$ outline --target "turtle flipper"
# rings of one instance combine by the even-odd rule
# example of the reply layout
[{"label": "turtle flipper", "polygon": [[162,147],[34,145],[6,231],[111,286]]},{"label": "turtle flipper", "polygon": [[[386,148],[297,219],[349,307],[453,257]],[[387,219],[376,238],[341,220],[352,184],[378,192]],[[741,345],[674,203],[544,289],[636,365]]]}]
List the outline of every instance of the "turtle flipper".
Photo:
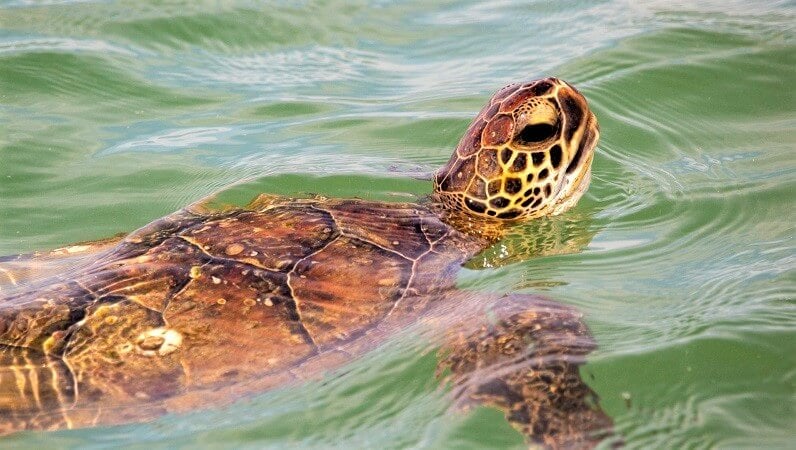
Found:
[{"label": "turtle flipper", "polygon": [[521,295],[511,295],[503,298],[487,311],[481,323],[469,324],[456,331],[443,351],[444,356],[439,365],[440,371],[449,371],[449,380],[453,382],[456,395],[462,405],[484,404],[504,411],[507,420],[525,436],[528,441],[551,448],[592,448],[612,434],[612,420],[598,407],[596,395],[580,377],[579,368],[585,361],[585,356],[595,348],[595,343],[579,313],[570,307],[537,297]]}]

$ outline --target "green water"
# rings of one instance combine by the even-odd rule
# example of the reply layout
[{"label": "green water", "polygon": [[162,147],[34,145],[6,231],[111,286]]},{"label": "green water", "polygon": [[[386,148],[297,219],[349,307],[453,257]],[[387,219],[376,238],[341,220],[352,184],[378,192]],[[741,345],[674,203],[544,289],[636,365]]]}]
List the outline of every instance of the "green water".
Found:
[{"label": "green water", "polygon": [[[27,252],[131,230],[216,191],[241,199],[263,191],[292,195],[311,193],[398,201],[413,200],[432,188],[418,176],[444,164],[472,116],[498,87],[513,81],[555,74],[577,85],[588,98],[603,129],[590,190],[568,219],[593,237],[582,253],[510,261],[496,269],[463,269],[460,284],[484,290],[538,292],[581,309],[600,346],[582,370],[631,448],[792,448],[796,439],[796,254],[794,243],[796,180],[796,7],[792,1],[705,1],[678,7],[667,1],[535,2],[271,2],[16,1],[0,2],[0,254]],[[451,413],[449,396],[433,377],[435,353],[410,336],[401,336],[325,379],[271,392],[227,408],[120,427],[17,435],[0,442],[0,446],[108,448],[237,447],[266,448],[519,448],[523,442],[497,412],[483,408],[468,414]]]}]

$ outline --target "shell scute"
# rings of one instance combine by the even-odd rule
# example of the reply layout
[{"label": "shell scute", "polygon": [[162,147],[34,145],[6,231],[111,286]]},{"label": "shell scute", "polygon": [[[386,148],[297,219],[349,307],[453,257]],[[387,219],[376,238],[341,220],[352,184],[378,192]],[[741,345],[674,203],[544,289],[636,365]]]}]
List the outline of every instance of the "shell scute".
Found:
[{"label": "shell scute", "polygon": [[[398,204],[394,206],[384,205],[383,210],[371,203],[355,201],[344,201],[328,206],[328,209],[340,230],[346,235],[355,237],[389,251],[393,251],[406,258],[415,259],[429,250],[430,244],[420,229],[424,217],[434,217],[429,211],[418,209],[416,205],[411,206]],[[362,256],[358,251],[356,254]]]},{"label": "shell scute", "polygon": [[0,344],[18,347],[27,347],[42,348],[54,333],[61,333],[47,345],[48,353],[60,353],[64,330],[84,317],[86,307],[96,300],[96,296],[73,282],[41,289],[32,300],[21,294],[18,298],[13,296],[4,299],[4,307],[0,312]]},{"label": "shell scute", "polygon": [[121,400],[139,397],[150,399],[164,398],[175,394],[183,386],[184,374],[177,358],[179,351],[166,353],[163,357],[152,358],[143,351],[136,351],[140,336],[146,336],[149,331],[165,326],[160,314],[128,300],[122,299],[112,303],[97,303],[87,308],[86,316],[81,325],[75,329],[64,351],[63,357],[72,369],[78,384],[77,391],[81,397],[102,398],[104,402],[114,398]]},{"label": "shell scute", "polygon": [[[310,258],[290,276],[290,284],[301,315],[302,322],[316,342],[323,347],[350,337],[367,329],[380,320],[391,310],[408,284],[412,269],[412,262],[380,247],[354,238],[341,237]],[[363,266],[351,258],[352,245],[356,246],[356,256],[373,261],[369,265]]]},{"label": "shell scute", "polygon": [[[203,276],[193,280],[179,293],[172,298],[163,315],[168,325],[184,334],[183,346],[190,349],[190,354],[182,355],[182,363],[188,370],[190,377],[187,381],[187,385],[203,385],[220,379],[223,373],[231,367],[237,367],[237,375],[244,379],[262,371],[277,358],[284,365],[292,364],[310,355],[314,350],[302,329],[296,309],[287,287],[285,274],[252,268],[231,262],[211,264],[203,268]],[[222,281],[215,283],[214,278]]]},{"label": "shell scute", "polygon": [[308,254],[321,247],[334,238],[335,228],[333,220],[327,212],[303,205],[291,207],[278,206],[262,212],[244,211],[224,218],[208,221],[181,232],[180,236],[193,242],[211,256],[230,259],[268,269],[283,270]]}]

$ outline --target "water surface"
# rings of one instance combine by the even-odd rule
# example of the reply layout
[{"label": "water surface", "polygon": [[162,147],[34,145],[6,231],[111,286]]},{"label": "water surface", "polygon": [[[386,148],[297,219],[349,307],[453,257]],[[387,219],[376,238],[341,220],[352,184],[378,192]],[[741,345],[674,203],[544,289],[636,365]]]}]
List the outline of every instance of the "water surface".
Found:
[{"label": "water surface", "polygon": [[[21,1],[0,2],[0,254],[27,252],[129,231],[216,191],[243,201],[261,191],[411,201],[430,191],[430,183],[418,178],[444,163],[470,120],[495,89],[510,82],[555,74],[577,85],[588,98],[603,128],[589,193],[558,227],[567,239],[586,238],[581,252],[506,261],[495,268],[467,267],[459,277],[462,287],[503,292],[541,293],[582,310],[600,346],[582,370],[631,448],[787,448],[796,438],[795,250],[796,138],[796,6],[788,1],[629,2],[367,2],[183,2]],[[315,382],[269,393],[227,408],[122,427],[15,435],[7,443],[34,448],[44,444],[86,448],[252,447],[363,448],[520,448],[523,443],[497,412],[484,408],[466,415],[449,413],[450,399],[434,378],[435,352],[411,336],[402,336],[337,373]]]}]

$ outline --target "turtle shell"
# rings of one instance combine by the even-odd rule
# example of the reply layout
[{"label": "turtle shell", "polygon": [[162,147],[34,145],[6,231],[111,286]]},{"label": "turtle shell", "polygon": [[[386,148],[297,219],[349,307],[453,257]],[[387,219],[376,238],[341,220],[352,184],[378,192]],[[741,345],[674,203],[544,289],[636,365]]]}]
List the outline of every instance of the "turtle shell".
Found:
[{"label": "turtle shell", "polygon": [[[293,199],[262,197],[251,208],[208,214],[180,211],[134,233],[76,273],[7,295],[0,310],[0,344],[14,351],[3,351],[0,381],[0,430],[78,426],[143,419],[164,410],[185,409],[202,400],[192,393],[257,379],[260,387],[280,383],[294,376],[299,366],[333,351],[394,317],[421,310],[427,302],[452,287],[456,270],[484,244],[446,225],[434,212],[416,204],[386,204],[357,200]],[[144,403],[161,405],[145,409],[130,407]],[[22,364],[30,370],[17,370]]]}]

